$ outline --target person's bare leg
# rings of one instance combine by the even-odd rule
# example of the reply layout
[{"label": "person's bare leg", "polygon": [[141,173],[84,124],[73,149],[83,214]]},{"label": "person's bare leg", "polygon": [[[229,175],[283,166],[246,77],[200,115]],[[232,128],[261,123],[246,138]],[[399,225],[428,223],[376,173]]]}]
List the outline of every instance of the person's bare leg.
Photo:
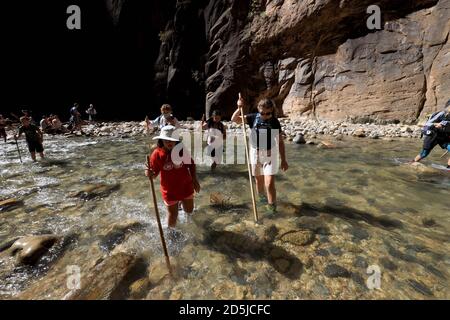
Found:
[{"label": "person's bare leg", "polygon": [[45,157],[43,152],[39,153],[41,159],[44,159]]},{"label": "person's bare leg", "polygon": [[256,186],[257,191],[257,195],[261,196],[265,194],[264,180],[264,176],[255,176]]},{"label": "person's bare leg", "polygon": [[186,199],[182,201],[183,210],[188,214],[192,214],[194,207],[194,200],[192,199]]},{"label": "person's bare leg", "polygon": [[178,204],[175,205],[167,207],[168,211],[168,226],[173,228],[176,226],[178,214]]},{"label": "person's bare leg", "polygon": [[275,176],[271,175],[266,175],[268,176],[264,176],[263,175],[264,179],[265,186],[267,193],[268,204],[275,204],[277,199],[276,198],[275,178]]},{"label": "person's bare leg", "polygon": [[31,157],[33,161],[36,161],[36,153],[34,152],[29,153],[31,154]]}]

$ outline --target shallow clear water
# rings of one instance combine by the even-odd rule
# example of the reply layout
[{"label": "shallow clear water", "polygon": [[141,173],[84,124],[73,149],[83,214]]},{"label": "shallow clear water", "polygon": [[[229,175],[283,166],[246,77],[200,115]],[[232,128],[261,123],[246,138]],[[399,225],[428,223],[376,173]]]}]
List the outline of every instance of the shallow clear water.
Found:
[{"label": "shallow clear water", "polygon": [[[169,250],[177,266],[179,278],[149,287],[147,298],[238,299],[305,299],[450,298],[449,282],[450,250],[450,173],[443,171],[424,173],[403,164],[417,154],[421,141],[405,140],[391,142],[350,139],[336,143],[336,149],[321,149],[314,146],[286,145],[290,171],[277,175],[278,215],[269,218],[260,205],[260,224],[253,223],[246,165],[220,166],[213,175],[206,166],[197,166],[202,189],[195,199],[195,212],[190,220],[180,211],[178,227],[181,233],[174,239],[168,239]],[[11,261],[0,261],[0,298],[16,298],[28,290],[28,297],[59,299],[63,290],[49,280],[66,272],[65,266],[76,265],[87,271],[97,260],[120,251],[141,256],[146,268],[161,262],[162,252],[150,196],[149,184],[143,173],[147,144],[146,139],[90,138],[71,138],[57,137],[46,140],[47,160],[32,163],[22,141],[21,146],[24,164],[19,163],[15,145],[3,145],[0,157],[0,199],[16,198],[24,201],[24,205],[11,210],[0,211],[0,244],[20,236],[34,234],[53,234],[65,236],[65,245],[56,246],[34,267],[12,267]],[[81,199],[73,195],[86,185],[100,184],[120,184],[120,188],[95,199]],[[367,266],[377,265],[381,271],[380,289],[371,290],[367,286]],[[285,242],[283,234],[299,230],[313,235],[311,240],[301,245]],[[440,148],[424,164],[445,164]],[[209,197],[217,192],[224,202],[212,205]],[[166,214],[157,189],[160,211],[165,226]],[[122,223],[127,227],[112,230],[113,225]],[[344,268],[339,277],[334,264]],[[119,298],[130,298],[127,290]],[[147,276],[141,272],[135,279]]]}]

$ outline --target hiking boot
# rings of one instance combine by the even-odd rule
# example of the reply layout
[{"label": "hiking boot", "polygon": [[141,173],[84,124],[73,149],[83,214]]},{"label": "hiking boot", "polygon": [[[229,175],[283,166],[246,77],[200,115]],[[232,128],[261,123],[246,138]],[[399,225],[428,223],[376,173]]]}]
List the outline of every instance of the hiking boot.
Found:
[{"label": "hiking boot", "polygon": [[270,216],[274,216],[277,212],[276,204],[267,204],[266,206],[267,214]]},{"label": "hiking boot", "polygon": [[264,195],[260,195],[262,194],[258,195],[258,203],[261,204],[267,204],[268,201],[266,196]]},{"label": "hiking boot", "polygon": [[178,242],[181,238],[182,235],[180,231],[174,228],[168,227],[166,230],[167,240],[170,242]]}]

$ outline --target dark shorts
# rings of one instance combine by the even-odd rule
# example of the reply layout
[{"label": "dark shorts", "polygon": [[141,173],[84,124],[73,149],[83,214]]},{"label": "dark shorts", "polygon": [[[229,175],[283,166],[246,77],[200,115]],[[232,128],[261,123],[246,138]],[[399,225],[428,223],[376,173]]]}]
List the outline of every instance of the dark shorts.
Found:
[{"label": "dark shorts", "polygon": [[433,135],[431,136],[425,136],[424,140],[423,149],[431,151],[435,146],[440,145],[441,149],[446,149],[448,144],[450,143],[450,137],[438,135]]},{"label": "dark shorts", "polygon": [[38,141],[27,141],[29,152],[33,152],[42,153],[44,150],[42,143],[41,143]]},{"label": "dark shorts", "polygon": [[5,128],[0,128],[0,136],[2,136],[6,137],[7,136]]}]

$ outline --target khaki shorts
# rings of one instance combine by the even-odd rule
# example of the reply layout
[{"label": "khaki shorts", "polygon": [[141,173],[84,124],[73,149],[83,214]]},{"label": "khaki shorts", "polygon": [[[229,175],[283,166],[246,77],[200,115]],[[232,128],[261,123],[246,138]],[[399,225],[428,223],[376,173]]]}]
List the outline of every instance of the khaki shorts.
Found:
[{"label": "khaki shorts", "polygon": [[262,175],[267,176],[276,175],[278,172],[279,168],[278,153],[264,150],[258,150],[250,147],[250,160],[252,171],[252,176],[260,176]]}]

